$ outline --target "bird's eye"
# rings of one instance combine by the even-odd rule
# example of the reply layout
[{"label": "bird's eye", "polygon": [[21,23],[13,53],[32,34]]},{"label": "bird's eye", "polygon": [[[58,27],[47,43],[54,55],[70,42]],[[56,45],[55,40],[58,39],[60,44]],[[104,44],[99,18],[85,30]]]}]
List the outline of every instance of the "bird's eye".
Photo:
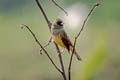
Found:
[{"label": "bird's eye", "polygon": [[63,22],[61,21],[57,22],[58,25],[63,26]]}]

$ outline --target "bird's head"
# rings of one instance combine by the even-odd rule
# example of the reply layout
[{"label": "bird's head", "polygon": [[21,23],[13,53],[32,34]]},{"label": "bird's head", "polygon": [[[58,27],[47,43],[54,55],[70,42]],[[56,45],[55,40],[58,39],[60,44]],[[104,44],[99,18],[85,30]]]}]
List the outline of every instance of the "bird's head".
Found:
[{"label": "bird's head", "polygon": [[56,19],[53,25],[54,25],[54,28],[63,28],[64,23],[63,22],[61,19]]}]

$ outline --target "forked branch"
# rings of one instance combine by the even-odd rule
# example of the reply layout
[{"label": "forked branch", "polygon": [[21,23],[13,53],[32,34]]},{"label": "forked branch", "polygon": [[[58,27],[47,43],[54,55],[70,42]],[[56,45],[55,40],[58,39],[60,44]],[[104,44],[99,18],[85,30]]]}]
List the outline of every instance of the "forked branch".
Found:
[{"label": "forked branch", "polygon": [[[57,44],[54,43],[57,51],[59,55],[58,54],[60,65],[61,65],[61,69],[58,68],[55,63],[50,56],[43,46],[41,44],[31,29],[26,25],[22,24],[22,28],[25,27],[28,29],[28,30],[32,35],[36,42],[42,49],[53,65],[56,69],[56,70],[62,74],[64,80],[67,80],[64,68],[64,66],[62,58],[61,53]],[[73,49],[70,59],[70,61],[68,67],[68,80],[71,80],[71,69],[73,57],[74,53],[77,40],[79,37],[84,28],[85,25],[89,17],[95,8],[101,4],[98,3],[94,4],[94,5],[85,19],[83,23],[82,27],[79,32],[75,38],[74,42]],[[35,0],[37,4],[45,19],[48,25],[50,32],[51,30],[51,24],[53,24],[49,21],[47,16],[45,12],[44,11],[44,10],[39,2],[39,0]],[[67,13],[62,7],[57,4],[55,0],[51,0],[53,3],[63,11],[65,12],[66,15]],[[50,44],[48,43],[45,47]]]},{"label": "forked branch", "polygon": [[59,8],[68,16],[68,15],[67,11],[63,10],[65,9],[61,7],[55,0],[50,0]]},{"label": "forked branch", "polygon": [[[48,45],[49,46],[52,41],[52,37],[50,37],[49,41],[44,47],[45,49]],[[40,52],[41,55],[43,50],[43,49],[41,49]]]},{"label": "forked branch", "polygon": [[75,38],[74,45],[73,46],[74,48],[71,55],[70,60],[69,66],[68,69],[68,80],[71,80],[71,68],[73,56],[74,53],[77,40],[79,37],[84,28],[85,25],[89,17],[95,8],[99,6],[100,4],[99,3],[95,3],[93,7],[91,9],[89,13],[85,19],[83,23],[82,27],[79,32]]},{"label": "forked branch", "polygon": [[[66,78],[65,69],[64,71],[64,66],[62,58],[61,53],[57,44],[54,43],[56,47],[56,49],[58,53],[59,54],[61,54],[57,57],[59,57],[59,61],[61,66],[62,71],[61,75],[62,74],[64,80],[68,80]],[[35,0],[38,6],[44,17],[48,25],[50,32],[51,30],[51,23],[48,19],[48,18],[41,5],[38,0]]]},{"label": "forked branch", "polygon": [[36,42],[42,49],[45,53],[46,55],[49,59],[53,65],[57,70],[58,71],[62,74],[63,73],[56,65],[48,53],[41,44],[31,29],[26,25],[22,24],[21,26],[22,30],[25,26],[32,35]]}]

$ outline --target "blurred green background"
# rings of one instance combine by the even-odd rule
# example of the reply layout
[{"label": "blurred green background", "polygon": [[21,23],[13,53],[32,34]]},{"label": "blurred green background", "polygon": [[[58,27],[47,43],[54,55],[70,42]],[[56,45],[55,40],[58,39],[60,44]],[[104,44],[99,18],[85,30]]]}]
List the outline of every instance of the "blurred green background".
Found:
[{"label": "blurred green background", "polygon": [[[36,35],[42,44],[45,45],[48,41],[50,34],[48,27],[38,7],[35,2],[35,0],[0,0],[0,80],[62,80],[62,76],[55,69],[51,63],[48,59],[43,53],[42,57],[39,53],[40,48],[39,47],[36,43],[31,35],[26,29],[22,30],[21,31],[20,24],[25,24],[29,26],[33,31]],[[83,4],[86,5],[86,11],[88,12],[92,6],[95,2],[100,2],[101,6],[96,9],[95,10],[89,19],[88,23],[87,24],[84,29],[84,30],[77,43],[76,48],[79,53],[83,59],[83,62],[78,62],[75,58],[72,65],[72,80],[120,80],[120,25],[120,0],[114,0],[116,1],[110,0],[57,0],[58,3],[66,9],[77,3]],[[52,2],[49,0],[42,0],[40,1],[44,8],[47,14],[51,21],[54,21],[59,15],[57,14],[61,14],[65,16],[61,10],[54,6]],[[53,44],[52,44],[46,49],[57,64],[59,66],[58,58],[56,52],[55,48]],[[72,30],[72,33],[69,28],[68,30],[66,27],[66,31],[70,37],[73,42],[75,36],[79,30],[80,28],[81,27],[77,27],[77,29]],[[69,55],[66,50],[63,56],[64,62],[66,70],[67,70],[70,55]]]}]

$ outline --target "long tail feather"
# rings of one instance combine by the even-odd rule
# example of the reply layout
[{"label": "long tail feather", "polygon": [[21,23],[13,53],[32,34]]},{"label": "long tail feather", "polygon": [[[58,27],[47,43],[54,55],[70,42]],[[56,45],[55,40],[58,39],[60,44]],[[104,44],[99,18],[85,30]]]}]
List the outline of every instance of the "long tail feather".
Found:
[{"label": "long tail feather", "polygon": [[82,60],[80,56],[78,55],[76,51],[74,53],[77,59],[80,61]]},{"label": "long tail feather", "polygon": [[[78,55],[76,51],[74,51],[74,53],[77,59],[80,61],[82,60],[80,56]],[[70,50],[73,51],[73,46],[72,47],[71,45]]]}]

